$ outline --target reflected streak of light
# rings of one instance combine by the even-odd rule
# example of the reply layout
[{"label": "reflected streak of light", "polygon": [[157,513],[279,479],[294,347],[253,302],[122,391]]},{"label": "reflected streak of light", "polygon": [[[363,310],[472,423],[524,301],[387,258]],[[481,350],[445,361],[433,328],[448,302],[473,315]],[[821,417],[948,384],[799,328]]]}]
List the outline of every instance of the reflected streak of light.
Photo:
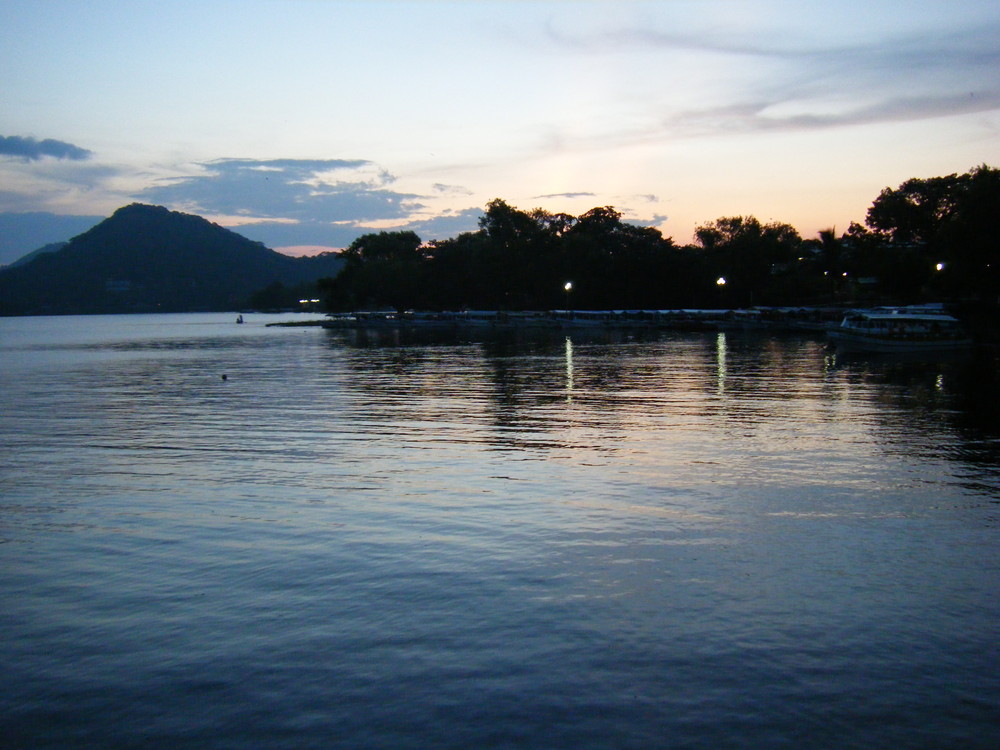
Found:
[{"label": "reflected streak of light", "polygon": [[571,338],[568,335],[565,340],[566,384],[566,390],[567,394],[566,398],[567,402],[572,401],[572,394],[574,387],[573,356],[573,346]]},{"label": "reflected streak of light", "polygon": [[727,341],[725,332],[719,332],[716,339],[717,353],[717,379],[718,383],[717,390],[720,395],[724,394],[727,374]]}]

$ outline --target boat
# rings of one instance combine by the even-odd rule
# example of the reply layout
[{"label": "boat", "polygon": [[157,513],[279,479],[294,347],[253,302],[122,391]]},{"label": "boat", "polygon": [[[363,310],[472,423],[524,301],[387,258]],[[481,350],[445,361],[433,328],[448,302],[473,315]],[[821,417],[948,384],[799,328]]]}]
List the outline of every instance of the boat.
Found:
[{"label": "boat", "polygon": [[971,346],[972,341],[956,318],[948,314],[940,306],[916,306],[910,307],[852,310],[845,315],[839,326],[827,331],[828,338],[838,349],[859,352],[899,352],[949,350],[963,349]]}]

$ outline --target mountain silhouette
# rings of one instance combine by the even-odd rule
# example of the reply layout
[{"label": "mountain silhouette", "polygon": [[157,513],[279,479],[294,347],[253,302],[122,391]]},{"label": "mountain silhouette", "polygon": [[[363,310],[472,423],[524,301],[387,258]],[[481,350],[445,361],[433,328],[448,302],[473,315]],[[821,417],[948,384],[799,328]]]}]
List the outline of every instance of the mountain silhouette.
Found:
[{"label": "mountain silhouette", "polygon": [[11,263],[8,267],[15,267],[24,265],[40,255],[57,251],[63,248],[68,243],[64,241],[45,245],[23,256]]},{"label": "mountain silhouette", "polygon": [[0,270],[0,315],[148,312],[223,311],[243,307],[254,292],[276,284],[294,287],[338,274],[342,261],[334,252],[308,258],[289,257],[197,216],[175,212],[159,206],[132,204],[118,209],[113,215],[54,251],[42,253],[25,262]]}]

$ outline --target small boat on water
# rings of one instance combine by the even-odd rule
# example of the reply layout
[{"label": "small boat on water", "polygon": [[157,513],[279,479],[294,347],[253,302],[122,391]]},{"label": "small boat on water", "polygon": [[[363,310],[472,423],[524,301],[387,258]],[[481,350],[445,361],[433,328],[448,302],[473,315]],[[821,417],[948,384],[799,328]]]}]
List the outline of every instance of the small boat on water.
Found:
[{"label": "small boat on water", "polygon": [[953,350],[969,347],[973,343],[958,320],[937,306],[923,307],[879,308],[867,310],[853,310],[846,314],[839,326],[826,332],[829,340],[840,349],[859,352],[897,352]]}]

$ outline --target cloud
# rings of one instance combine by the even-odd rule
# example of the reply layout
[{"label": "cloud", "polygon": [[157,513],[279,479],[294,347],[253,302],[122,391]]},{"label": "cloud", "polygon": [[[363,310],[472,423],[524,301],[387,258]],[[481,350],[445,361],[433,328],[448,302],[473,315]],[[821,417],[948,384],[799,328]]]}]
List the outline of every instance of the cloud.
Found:
[{"label": "cloud", "polygon": [[466,196],[473,195],[473,192],[464,187],[444,184],[440,183],[436,183],[432,185],[433,191],[440,194],[451,195],[462,195]]},{"label": "cloud", "polygon": [[[825,27],[781,31],[780,25],[765,19],[763,28],[750,23],[727,24],[723,21],[700,26],[696,24],[679,25],[676,19],[660,19],[659,24],[670,29],[657,28],[657,21],[649,20],[644,26],[603,24],[598,27],[572,29],[566,26],[550,24],[545,32],[554,44],[586,54],[611,54],[645,48],[659,52],[692,52],[741,58],[785,59],[797,63],[805,59],[826,59],[826,64],[834,64],[850,69],[858,65],[870,66],[873,60],[917,62],[921,65],[965,69],[987,65],[998,58],[1000,25],[995,18],[986,21],[963,19],[956,12],[953,22],[934,25],[922,22],[915,28],[904,19],[896,19],[891,23],[874,24],[871,28],[851,28],[849,34],[832,22],[830,34]],[[840,41],[846,38],[857,40],[847,44]],[[847,17],[838,12],[837,22]],[[798,0],[788,4],[793,11]]]},{"label": "cloud", "polygon": [[424,241],[449,238],[464,232],[477,231],[479,218],[483,216],[483,208],[467,208],[462,210],[446,211],[431,218],[393,223],[380,223],[377,228],[354,222],[335,222],[309,221],[287,222],[261,222],[233,227],[234,231],[250,239],[262,242],[270,248],[280,248],[310,245],[337,248],[344,248],[363,234],[381,231],[413,231]]},{"label": "cloud", "polygon": [[646,219],[630,216],[626,216],[623,220],[629,224],[642,227],[656,227],[664,225],[669,217],[664,214],[654,214],[651,218]]},{"label": "cloud", "polygon": [[1000,25],[994,24],[960,32],[931,32],[894,38],[874,43],[801,52],[790,57],[791,65],[775,86],[762,90],[772,105],[783,109],[780,126],[810,128],[926,119],[995,110],[1000,103]]},{"label": "cloud", "polygon": [[480,207],[472,207],[459,210],[445,211],[435,217],[410,222],[401,226],[397,229],[414,231],[425,241],[436,239],[446,239],[467,232],[473,232],[479,230],[479,219],[484,216],[484,209]]},{"label": "cloud", "polygon": [[92,152],[73,144],[53,139],[37,140],[31,137],[13,136],[0,136],[0,155],[8,156],[27,161],[36,161],[46,157],[73,160],[84,160],[92,157]]},{"label": "cloud", "polygon": [[49,158],[39,161],[0,158],[0,212],[50,211],[60,214],[67,212],[95,214],[111,210],[131,200],[131,194],[116,189],[116,185],[126,173],[117,167],[88,161],[84,162],[57,160]]},{"label": "cloud", "polygon": [[[430,209],[422,203],[423,196],[392,190],[395,177],[369,160],[311,160],[289,159],[258,160],[229,158],[196,165],[201,174],[172,179],[146,189],[136,196],[139,200],[161,204],[176,209],[209,216],[245,236],[275,248],[314,245],[345,247],[362,234],[380,231],[413,230],[425,241],[477,230],[482,208],[446,210],[427,219]],[[461,186],[434,184],[431,191],[439,195],[466,195],[470,192]]]},{"label": "cloud", "polygon": [[870,102],[861,102],[830,108],[827,102],[803,100],[775,101],[761,100],[685,112],[666,119],[664,123],[669,133],[682,136],[723,135],[744,132],[798,131],[881,123],[911,121],[1000,109],[1000,91],[976,94],[972,92],[922,97],[891,97]]},{"label": "cloud", "polygon": [[729,90],[716,93],[717,106],[702,100],[657,99],[653,91],[649,99],[660,110],[659,125],[646,126],[631,134],[618,134],[625,140],[735,134],[768,131],[817,130],[857,125],[933,119],[946,116],[994,111],[1000,107],[1000,25],[994,21],[971,26],[960,23],[899,33],[875,32],[856,42],[796,36],[756,38],[748,33],[663,31],[654,27],[640,28],[625,25],[570,34],[561,29],[548,32],[556,42],[591,56],[641,48],[654,55],[665,72],[682,69],[693,81],[703,77],[706,91],[723,79],[731,82]]},{"label": "cloud", "polygon": [[544,199],[554,199],[559,198],[568,199],[572,199],[588,197],[593,197],[597,194],[590,192],[565,192],[563,193],[557,193],[533,196],[535,200]]},{"label": "cloud", "polygon": [[202,174],[174,179],[141,191],[139,199],[201,213],[262,219],[291,219],[302,222],[360,222],[404,218],[421,207],[417,195],[393,191],[388,187],[396,178],[367,160],[221,159],[197,165]]}]

